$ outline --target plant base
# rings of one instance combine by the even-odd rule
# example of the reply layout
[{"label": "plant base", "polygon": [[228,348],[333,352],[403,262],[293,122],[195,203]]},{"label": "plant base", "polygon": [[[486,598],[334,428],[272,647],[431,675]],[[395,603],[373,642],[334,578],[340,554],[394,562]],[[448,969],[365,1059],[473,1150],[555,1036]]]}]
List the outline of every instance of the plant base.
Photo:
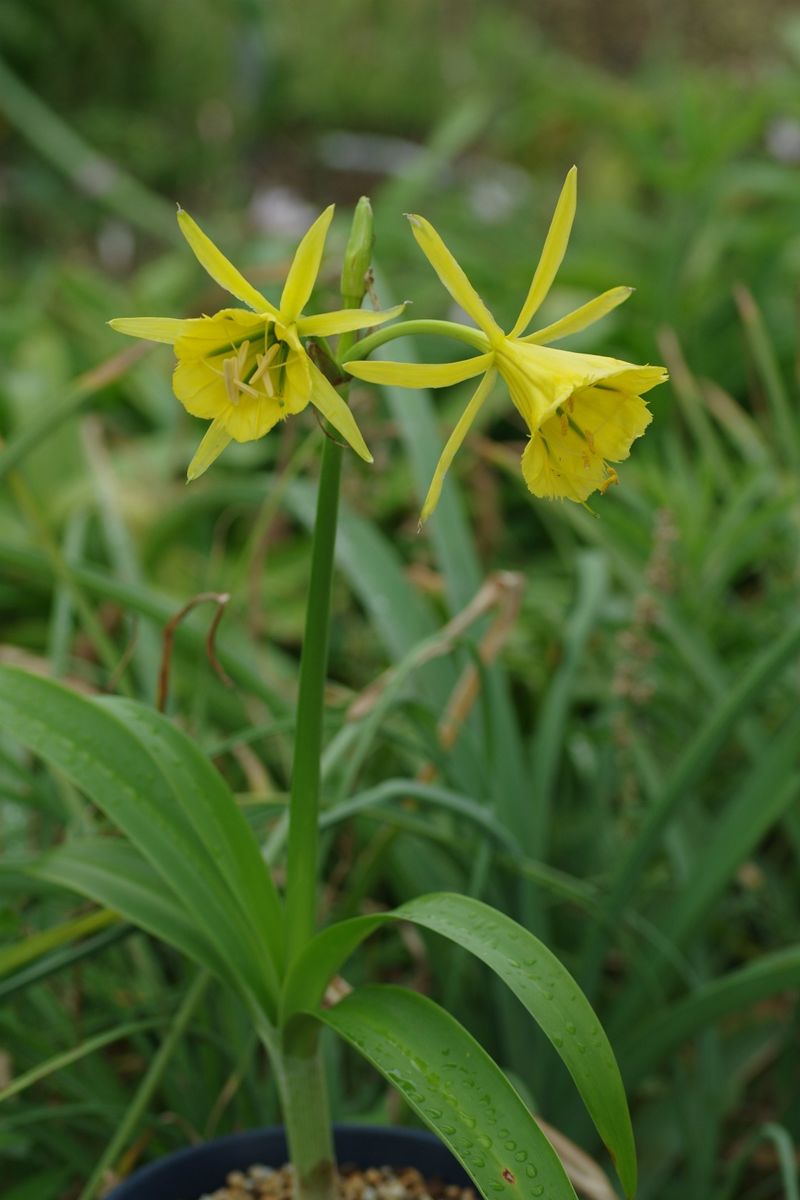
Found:
[{"label": "plant base", "polygon": [[[277,1168],[287,1161],[286,1139],[282,1128],[270,1127],[232,1135],[179,1151],[141,1169],[111,1192],[106,1200],[197,1200],[202,1195],[223,1185],[230,1170],[244,1170],[255,1162]],[[356,1125],[337,1125],[333,1131],[338,1161],[357,1164],[361,1166],[384,1165],[400,1168],[413,1166],[425,1176],[442,1178],[447,1183],[466,1186],[470,1181],[463,1169],[439,1140],[424,1130]]]}]

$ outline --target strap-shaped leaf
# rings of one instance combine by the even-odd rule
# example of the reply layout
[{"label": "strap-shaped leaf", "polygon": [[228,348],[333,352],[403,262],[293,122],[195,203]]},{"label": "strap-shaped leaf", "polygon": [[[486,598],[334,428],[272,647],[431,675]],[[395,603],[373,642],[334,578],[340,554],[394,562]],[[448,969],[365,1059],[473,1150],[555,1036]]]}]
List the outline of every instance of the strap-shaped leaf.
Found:
[{"label": "strap-shaped leaf", "polygon": [[115,911],[127,920],[164,941],[235,986],[230,970],[194,920],[186,913],[177,897],[166,888],[162,879],[133,846],[121,839],[87,838],[68,842],[45,855],[28,869],[29,874],[75,891]]},{"label": "strap-shaped leaf", "polygon": [[282,1020],[286,1022],[294,1011],[317,1004],[330,978],[357,947],[375,928],[388,921],[407,920],[443,935],[484,961],[511,989],[546,1034],[564,1062],[601,1137],[608,1148],[627,1196],[635,1194],[637,1174],[635,1145],[623,1084],[612,1048],[590,1004],[569,972],[545,945],[516,922],[477,900],[449,893],[422,896],[389,913],[352,919],[321,931],[292,965],[285,982],[281,1003]]},{"label": "strap-shaped leaf", "polygon": [[172,787],[175,798],[228,885],[261,945],[262,954],[278,968],[282,958],[282,914],[280,901],[269,871],[252,832],[226,783],[195,743],[169,721],[154,710],[124,698],[114,697],[102,701],[144,742]]},{"label": "strap-shaped leaf", "polygon": [[428,998],[397,986],[373,985],[358,989],[332,1008],[314,1014],[356,1048],[401,1092],[408,1103],[445,1143],[467,1171],[486,1200],[502,1196],[522,1200],[575,1200],[575,1193],[557,1155],[515,1089],[486,1052],[456,1020]]},{"label": "strap-shaped leaf", "polygon": [[442,934],[484,961],[504,981],[538,1023],[563,1060],[602,1139],[610,1153],[627,1197],[635,1194],[637,1178],[636,1153],[625,1090],[613,1051],[594,1011],[572,976],[546,945],[506,915],[479,901],[459,895],[443,893],[421,897],[402,906],[395,915]]},{"label": "strap-shaped leaf", "polygon": [[242,989],[255,997],[268,1014],[273,1014],[276,997],[251,928],[217,866],[180,806],[155,757],[109,707],[75,694],[59,684],[10,667],[0,669],[0,723],[6,732],[59,768],[105,812],[148,860],[199,926]]}]

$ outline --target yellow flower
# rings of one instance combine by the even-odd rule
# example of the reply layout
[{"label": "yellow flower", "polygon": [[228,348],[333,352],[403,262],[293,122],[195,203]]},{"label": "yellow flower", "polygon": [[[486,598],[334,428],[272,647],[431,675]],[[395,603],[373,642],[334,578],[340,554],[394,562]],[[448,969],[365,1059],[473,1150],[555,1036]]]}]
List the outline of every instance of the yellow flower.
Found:
[{"label": "yellow flower", "polygon": [[421,216],[408,216],[416,239],[446,289],[479,328],[469,328],[471,342],[481,351],[476,357],[450,364],[408,364],[382,361],[345,363],[346,370],[362,380],[411,387],[440,387],[483,375],[482,379],[450,437],[437,466],[420,518],[425,521],[437,504],[446,472],[499,373],[506,383],[512,400],[532,435],[522,457],[522,471],[530,492],[542,498],[566,498],[583,503],[594,490],[604,491],[617,477],[608,463],[627,458],[632,442],[644,433],[652,418],[641,394],[668,378],[664,367],[634,365],[611,358],[551,349],[547,343],[577,332],[594,323],[629,297],[632,288],[615,287],[545,328],[523,336],[550,289],[566,251],[575,212],[577,171],[574,166],[567,175],[525,303],[511,331],[504,333],[434,228]]},{"label": "yellow flower", "polygon": [[352,309],[307,316],[303,312],[316,281],[327,233],[335,210],[332,204],[321,214],[301,240],[285,282],[278,308],[273,305],[243,277],[185,211],[178,210],[178,225],[197,258],[214,281],[252,309],[224,308],[213,316],[193,319],[151,318],[119,318],[109,322],[113,328],[128,335],[173,344],[177,360],[173,378],[174,393],[191,415],[212,421],[186,472],[190,481],[203,473],[232,440],[243,442],[263,437],[279,420],[301,411],[311,402],[365,461],[373,459],[346,403],[311,360],[301,342],[302,337],[324,337],[378,325],[401,314],[403,305],[381,313]]}]

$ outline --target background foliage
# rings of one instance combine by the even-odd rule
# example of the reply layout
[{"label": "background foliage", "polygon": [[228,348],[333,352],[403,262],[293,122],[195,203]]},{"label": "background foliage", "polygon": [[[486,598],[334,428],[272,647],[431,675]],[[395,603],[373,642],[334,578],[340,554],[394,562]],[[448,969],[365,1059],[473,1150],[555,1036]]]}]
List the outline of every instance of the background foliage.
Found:
[{"label": "background foliage", "polygon": [[[203,312],[217,301],[176,233],[173,201],[189,207],[269,291],[308,218],[332,198],[345,209],[367,190],[376,204],[380,301],[411,297],[419,314],[448,315],[440,287],[411,243],[400,214],[413,206],[436,223],[502,320],[517,312],[565,168],[579,162],[580,200],[575,234],[546,319],[619,282],[638,288],[630,303],[580,342],[588,350],[669,364],[673,382],[653,395],[654,425],[597,513],[530,501],[516,466],[523,433],[500,402],[462,452],[444,502],[423,536],[416,536],[418,502],[462,394],[353,393],[377,469],[348,461],[331,673],[326,913],[366,912],[436,886],[490,899],[545,937],[592,994],[619,1054],[634,1106],[645,1199],[794,1196],[800,1112],[798,1034],[798,580],[800,427],[796,368],[800,29],[787,4],[606,5],[493,3],[279,3],[137,0],[124,6],[7,1],[0,9],[0,254],[0,475],[2,657],[88,688],[155,698],[164,625],[199,592],[231,593],[216,645],[232,688],[215,675],[204,649],[211,608],[202,605],[179,627],[171,670],[169,710],[216,759],[260,834],[275,841],[285,797],[318,433],[311,418],[228,454],[190,490],[182,477],[199,429],[171,397],[167,351],[133,352],[103,324],[114,314]],[[50,845],[100,826],[97,813],[56,774],[32,766],[10,739],[1,741],[0,1084],[0,1159],[8,1199],[90,1196],[102,1179],[193,1138],[265,1121],[274,1114],[274,1092],[243,1012],[165,949],[44,882],[33,893],[20,865]],[[507,1068],[547,1122],[596,1152],[561,1068],[483,971],[441,943],[380,935],[353,964],[351,978],[408,981],[446,1002]],[[339,1116],[409,1119],[395,1096],[345,1058],[335,1073]],[[470,670],[475,699],[437,730],[455,688]],[[333,296],[347,213],[335,228],[327,283]],[[439,633],[484,588],[479,615]]]}]

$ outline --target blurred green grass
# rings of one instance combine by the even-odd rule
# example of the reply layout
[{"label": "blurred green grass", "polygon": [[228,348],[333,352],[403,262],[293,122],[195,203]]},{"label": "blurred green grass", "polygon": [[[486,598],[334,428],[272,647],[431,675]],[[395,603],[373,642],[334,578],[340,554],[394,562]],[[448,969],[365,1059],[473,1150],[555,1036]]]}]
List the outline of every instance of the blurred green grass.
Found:
[{"label": "blurred green grass", "polygon": [[[285,792],[307,541],[315,426],[301,422],[227,456],[200,485],[187,490],[181,477],[199,431],[170,394],[170,354],[156,349],[81,400],[72,381],[125,347],[103,322],[125,312],[190,313],[216,303],[174,230],[172,202],[188,206],[270,290],[307,214],[335,198],[344,210],[365,189],[375,197],[381,296],[414,298],[417,314],[447,315],[446,298],[410,240],[401,213],[412,205],[435,222],[501,319],[517,312],[565,168],[580,164],[576,231],[546,318],[618,282],[636,286],[636,296],[580,346],[634,360],[668,361],[673,382],[653,397],[654,423],[595,520],[579,510],[530,501],[515,465],[523,433],[497,406],[462,452],[435,527],[416,537],[417,505],[436,437],[464,401],[457,388],[434,401],[357,389],[353,398],[378,462],[373,472],[349,463],[332,658],[330,804],[387,777],[410,778],[435,762],[442,785],[481,803],[525,852],[525,862],[435,807],[384,806],[330,833],[330,907],[345,911],[435,887],[468,887],[539,926],[594,993],[633,1090],[645,1199],[791,1196],[783,1146],[800,1128],[795,962],[799,849],[795,651],[742,700],[714,742],[712,724],[751,667],[796,624],[798,575],[797,184],[800,156],[799,36],[789,5],[631,4],[542,6],[537,23],[522,4],[190,2],[62,5],[8,2],[0,8],[0,256],[0,429],[10,444],[67,409],[71,416],[21,460],[0,501],[2,653],[92,688],[112,685],[152,699],[163,625],[197,591],[231,591],[219,649],[234,690],[216,680],[202,651],[209,611],[191,616],[176,643],[171,710],[212,750],[265,834]],[[188,968],[139,935],[100,941],[85,956],[65,930],[66,959],[40,955],[33,975],[9,973],[0,1011],[0,1042],[13,1077],[91,1036],[135,1019],[177,1013]],[[0,1155],[15,1200],[31,1195],[76,1196],[116,1131],[164,1034],[146,1029],[45,1079],[0,1107]],[[148,1095],[130,1157],[166,1151],[192,1136],[267,1120],[274,1102],[242,1016],[213,988],[199,1003]],[[28,769],[13,745],[0,741],[2,930],[12,946],[77,914],[73,899],[53,890],[28,896],[13,863],[97,819],[60,779]],[[353,970],[444,991],[554,1124],[579,1139],[589,1137],[537,1044],[515,1042],[516,1015],[457,957],[379,941]],[[437,744],[436,723],[483,626],[443,660],[412,670],[417,649],[499,569],[522,573],[521,613],[505,634],[500,663],[481,671],[478,703],[450,755]],[[348,702],[392,662],[408,673],[378,722],[345,720]],[[338,1113],[386,1115],[393,1103],[375,1082],[338,1063]],[[623,897],[625,912],[610,929],[596,920],[668,796],[671,817]],[[331,265],[346,226],[334,227]]]}]

